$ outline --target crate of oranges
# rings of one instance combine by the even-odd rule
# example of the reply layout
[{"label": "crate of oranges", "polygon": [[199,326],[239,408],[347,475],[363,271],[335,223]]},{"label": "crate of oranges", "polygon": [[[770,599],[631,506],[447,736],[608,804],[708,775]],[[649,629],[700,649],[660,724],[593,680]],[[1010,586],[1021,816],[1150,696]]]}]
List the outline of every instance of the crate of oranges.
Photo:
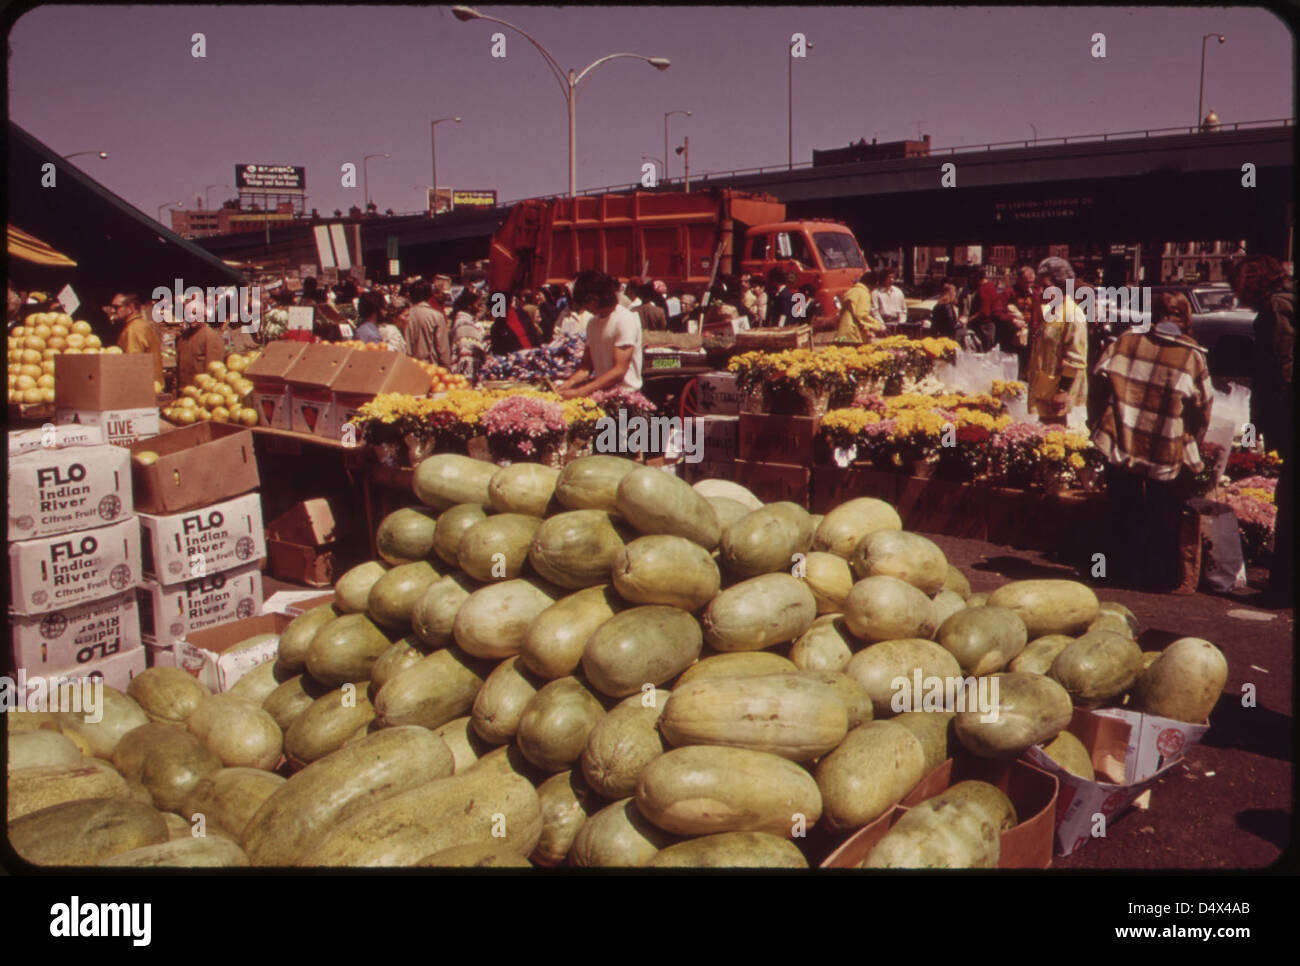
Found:
[{"label": "crate of oranges", "polygon": [[348,340],[334,344],[351,349],[365,351],[392,351],[392,347],[384,342],[363,342],[359,340]]},{"label": "crate of oranges", "polygon": [[66,313],[47,312],[30,314],[22,325],[13,329],[8,336],[8,401],[12,406],[53,404],[55,396],[56,360],[61,354],[120,354],[122,350],[116,347],[103,347],[87,321],[75,321]]},{"label": "crate of oranges", "polygon": [[182,388],[175,399],[163,412],[163,416],[170,424],[185,425],[207,421],[254,426],[259,424],[258,413],[248,404],[254,385],[242,374],[259,353],[253,352],[245,354],[232,354],[223,362],[213,362],[208,365],[208,371],[195,377],[193,383]]},{"label": "crate of oranges", "polygon": [[429,374],[431,382],[430,394],[438,394],[457,389],[466,389],[470,387],[470,382],[467,376],[454,373],[447,369],[434,363],[415,360]]}]

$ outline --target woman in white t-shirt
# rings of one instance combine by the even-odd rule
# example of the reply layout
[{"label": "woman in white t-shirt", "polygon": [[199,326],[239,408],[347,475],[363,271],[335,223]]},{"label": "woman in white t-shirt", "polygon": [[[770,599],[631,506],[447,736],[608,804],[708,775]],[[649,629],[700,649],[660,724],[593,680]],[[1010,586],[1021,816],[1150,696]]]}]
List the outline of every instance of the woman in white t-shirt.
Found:
[{"label": "woman in white t-shirt", "polygon": [[574,307],[593,313],[586,330],[586,351],[578,370],[558,387],[559,394],[565,398],[591,395],[598,391],[621,387],[638,392],[642,386],[642,337],[640,319],[635,313],[618,304],[618,283],[610,276],[589,269],[579,274],[574,284]]}]

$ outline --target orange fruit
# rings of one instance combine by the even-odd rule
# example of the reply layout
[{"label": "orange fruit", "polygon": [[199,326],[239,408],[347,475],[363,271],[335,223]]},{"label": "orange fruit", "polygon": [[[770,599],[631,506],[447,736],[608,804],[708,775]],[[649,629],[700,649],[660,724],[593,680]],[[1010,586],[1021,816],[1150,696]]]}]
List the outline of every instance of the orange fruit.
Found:
[{"label": "orange fruit", "polygon": [[86,345],[86,335],[75,332],[67,337],[66,341],[67,347],[81,349]]},{"label": "orange fruit", "polygon": [[188,425],[193,424],[196,420],[196,411],[191,408],[181,408],[175,412],[175,422],[184,425]]},{"label": "orange fruit", "polygon": [[40,404],[43,400],[43,391],[38,388],[32,388],[22,391],[22,402],[28,404]]},{"label": "orange fruit", "polygon": [[92,329],[89,323],[84,321],[76,321],[71,324],[71,333],[86,336],[92,334]]}]

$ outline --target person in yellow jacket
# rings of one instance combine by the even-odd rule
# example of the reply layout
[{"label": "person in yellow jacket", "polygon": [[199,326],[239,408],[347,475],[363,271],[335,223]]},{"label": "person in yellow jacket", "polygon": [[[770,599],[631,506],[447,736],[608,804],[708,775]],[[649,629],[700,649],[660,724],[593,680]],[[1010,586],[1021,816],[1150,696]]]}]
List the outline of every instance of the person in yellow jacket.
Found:
[{"label": "person in yellow jacket", "polygon": [[164,381],[161,340],[155,324],[141,313],[141,301],[136,294],[117,293],[105,310],[111,322],[122,325],[116,342],[125,354],[149,354],[153,356],[155,382],[161,385]]},{"label": "person in yellow jacket", "polygon": [[859,279],[841,298],[841,306],[838,326],[835,341],[858,344],[871,341],[875,335],[885,331],[885,324],[872,315],[872,294],[869,287],[872,277],[870,272],[863,274]]},{"label": "person in yellow jacket", "polygon": [[1070,410],[1087,404],[1088,349],[1088,326],[1085,314],[1066,292],[1066,281],[1074,277],[1072,266],[1064,259],[1053,257],[1043,260],[1036,269],[1043,294],[1038,309],[1042,317],[1031,347],[1027,378],[1029,408],[1045,423],[1064,424]]}]

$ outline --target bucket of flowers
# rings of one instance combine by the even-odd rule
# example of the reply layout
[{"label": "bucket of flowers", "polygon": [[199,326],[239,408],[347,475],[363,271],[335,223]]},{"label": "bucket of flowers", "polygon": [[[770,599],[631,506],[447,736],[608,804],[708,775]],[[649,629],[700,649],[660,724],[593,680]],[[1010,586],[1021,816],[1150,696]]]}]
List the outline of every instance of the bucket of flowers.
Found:
[{"label": "bucket of flowers", "polygon": [[415,397],[399,394],[381,394],[362,406],[358,413],[362,441],[371,446],[377,460],[383,465],[396,466],[401,465],[401,453]]},{"label": "bucket of flowers", "polygon": [[556,468],[563,464],[568,426],[565,421],[563,404],[534,396],[517,395],[495,402],[478,420],[486,435],[490,452],[497,461],[520,461],[539,462]]},{"label": "bucket of flowers", "polygon": [[992,438],[990,466],[995,479],[999,485],[1013,488],[1026,489],[1034,482],[1041,456],[1041,449],[1046,428],[1039,423],[1013,422]]},{"label": "bucket of flowers", "polygon": [[[566,436],[563,461],[567,463],[592,454],[594,439],[598,432],[600,420],[609,415],[609,409],[602,405],[601,397],[607,395],[612,397],[621,390],[614,390],[607,393],[598,393],[590,397],[578,397],[562,401],[563,417],[568,427]],[[653,410],[653,405],[638,393],[628,392],[629,396],[642,400]],[[629,409],[635,404],[628,402]],[[616,419],[617,406],[614,406]]]},{"label": "bucket of flowers", "polygon": [[1232,509],[1237,518],[1245,559],[1253,563],[1261,562],[1267,553],[1273,548],[1277,511],[1275,502],[1277,479],[1265,476],[1253,476],[1230,482],[1224,487],[1224,499]]},{"label": "bucket of flowers", "polygon": [[894,441],[899,458],[898,465],[909,467],[913,476],[928,478],[933,476],[938,466],[945,427],[951,424],[944,414],[934,410],[911,408],[900,410],[894,417]]}]

